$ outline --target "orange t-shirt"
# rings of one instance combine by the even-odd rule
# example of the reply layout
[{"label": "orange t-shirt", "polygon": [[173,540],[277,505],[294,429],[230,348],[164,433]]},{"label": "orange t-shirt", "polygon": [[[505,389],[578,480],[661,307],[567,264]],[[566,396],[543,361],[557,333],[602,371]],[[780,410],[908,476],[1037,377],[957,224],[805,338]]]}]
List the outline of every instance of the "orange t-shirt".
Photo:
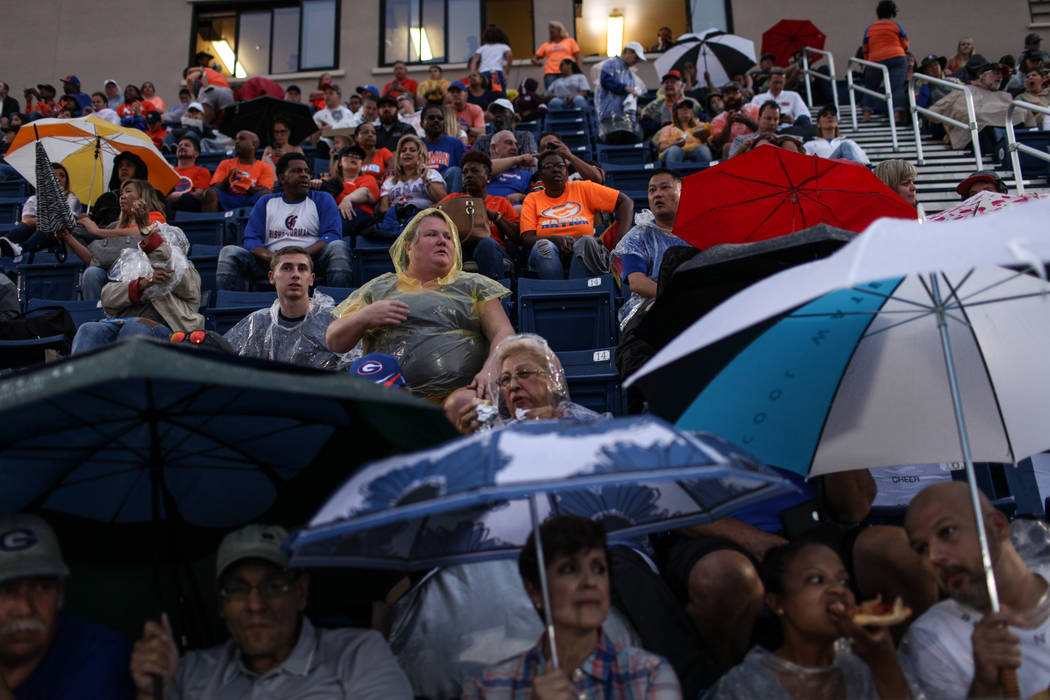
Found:
[{"label": "orange t-shirt", "polygon": [[194,165],[184,168],[175,167],[176,172],[189,181],[190,187],[185,189],[206,189],[211,183],[212,173],[205,168],[201,166]]},{"label": "orange t-shirt", "polygon": [[[505,218],[512,223],[518,223],[520,219],[510,202],[504,196],[486,194],[485,199],[486,208],[500,213]],[[505,241],[494,221],[489,220],[490,235],[505,251],[506,247]],[[441,200],[442,202],[455,197],[470,196],[464,193],[454,193],[448,195]]]},{"label": "orange t-shirt", "polygon": [[580,50],[578,45],[573,38],[567,37],[558,42],[547,42],[543,44],[537,49],[536,55],[537,59],[547,57],[543,69],[544,74],[560,74],[560,66],[562,59],[574,59],[574,54],[579,53]]},{"label": "orange t-shirt", "polygon": [[225,181],[229,181],[231,192],[238,194],[245,194],[253,187],[257,186],[271,191],[275,181],[275,173],[271,164],[261,160],[256,160],[248,170],[235,157],[220,162],[211,180],[211,184],[217,184]]},{"label": "orange t-shirt", "polygon": [[386,173],[386,164],[393,154],[388,148],[380,148],[375,150],[372,162],[362,165],[361,174],[372,175],[379,183],[383,180]]},{"label": "orange t-shirt", "polygon": [[203,70],[207,84],[212,86],[216,86],[229,88],[229,84],[226,78],[219,72],[206,66]]},{"label": "orange t-shirt", "polygon": [[565,190],[559,198],[550,198],[543,189],[529,193],[523,201],[520,218],[520,231],[533,231],[540,237],[567,235],[575,238],[594,234],[594,211],[614,211],[619,191],[591,181],[567,181]]},{"label": "orange t-shirt", "polygon": [[[374,197],[377,203],[380,198],[380,191],[375,177],[364,174],[359,174],[359,176],[353,180],[348,182],[344,182],[342,192],[335,198],[338,205],[348,195],[362,187],[366,187]],[[364,204],[355,204],[354,206],[370,214],[374,214],[374,205]]]}]

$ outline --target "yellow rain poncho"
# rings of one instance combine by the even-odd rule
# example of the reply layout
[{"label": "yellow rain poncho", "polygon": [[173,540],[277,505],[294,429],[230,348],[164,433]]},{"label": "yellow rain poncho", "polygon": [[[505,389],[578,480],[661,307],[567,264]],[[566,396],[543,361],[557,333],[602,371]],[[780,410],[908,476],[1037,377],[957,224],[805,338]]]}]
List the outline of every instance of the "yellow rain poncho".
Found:
[{"label": "yellow rain poncho", "polygon": [[[370,328],[363,336],[360,346],[364,353],[378,352],[393,355],[400,361],[406,381],[414,394],[428,400],[440,401],[454,390],[467,385],[482,368],[489,353],[489,343],[483,332],[480,309],[486,302],[506,296],[510,291],[487,276],[462,271],[462,254],[455,225],[444,212],[431,208],[419,213],[410,221],[389,250],[396,272],[387,273],[368,282],[335,308],[333,312],[337,318],[349,316],[377,301],[394,300],[405,303],[409,308],[408,318],[402,324]],[[407,244],[413,241],[422,220],[435,214],[442,216],[449,226],[455,250],[452,270],[443,277],[423,283],[407,275],[408,263]]]}]

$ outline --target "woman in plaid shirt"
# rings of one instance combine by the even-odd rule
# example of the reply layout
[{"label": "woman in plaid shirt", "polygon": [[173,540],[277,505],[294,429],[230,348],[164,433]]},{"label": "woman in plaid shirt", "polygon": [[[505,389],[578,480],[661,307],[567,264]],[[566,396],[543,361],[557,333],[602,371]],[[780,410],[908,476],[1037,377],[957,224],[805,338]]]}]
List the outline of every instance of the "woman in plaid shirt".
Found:
[{"label": "woman in plaid shirt", "polygon": [[[637,648],[615,646],[602,629],[610,607],[609,560],[604,529],[600,523],[576,516],[564,515],[548,519],[540,528],[555,636],[558,667],[552,666],[546,633],[531,649],[487,669],[465,687],[464,700],[479,698],[509,700],[629,699],[676,700],[682,697],[677,678],[667,659]],[[534,540],[531,534],[519,557],[519,570],[527,591],[542,619],[542,595]]]}]

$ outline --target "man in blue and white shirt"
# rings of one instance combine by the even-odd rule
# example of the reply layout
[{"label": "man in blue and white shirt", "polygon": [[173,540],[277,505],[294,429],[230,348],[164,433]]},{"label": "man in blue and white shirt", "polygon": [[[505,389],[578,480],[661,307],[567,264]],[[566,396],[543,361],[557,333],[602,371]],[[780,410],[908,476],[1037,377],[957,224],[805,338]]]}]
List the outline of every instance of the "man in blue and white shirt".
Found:
[{"label": "man in blue and white shirt", "polygon": [[273,253],[286,246],[304,247],[311,256],[316,274],[330,286],[351,287],[351,251],[341,237],[342,226],[336,202],[328,192],[310,189],[310,165],[301,153],[287,153],[277,162],[277,174],[282,186],[282,193],[263,196],[255,205],[245,228],[243,246],[225,246],[220,252],[217,268],[217,285],[219,289],[242,291],[249,290],[251,285],[267,278]]}]

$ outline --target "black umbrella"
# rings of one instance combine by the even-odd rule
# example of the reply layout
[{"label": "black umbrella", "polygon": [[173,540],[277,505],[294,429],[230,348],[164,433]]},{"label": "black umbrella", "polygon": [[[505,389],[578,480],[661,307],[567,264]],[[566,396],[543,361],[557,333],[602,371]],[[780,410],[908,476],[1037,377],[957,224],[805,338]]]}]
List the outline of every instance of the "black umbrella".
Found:
[{"label": "black umbrella", "polygon": [[684,35],[669,49],[654,60],[654,67],[658,76],[662,76],[673,70],[677,70],[684,74],[685,63],[694,63],[701,80],[706,72],[710,76],[711,84],[707,87],[720,87],[730,82],[734,75],[744,74],[756,63],[754,45],[752,41],[740,36],[719,31],[708,31],[701,35],[692,34]]},{"label": "black umbrella", "polygon": [[[36,158],[35,169],[37,230],[43,233],[52,234],[64,230],[72,230],[76,224],[76,220],[67,203],[66,194],[58,180],[42,142],[39,138],[35,143]],[[60,261],[64,261],[66,254],[65,246],[59,246],[56,254]]]},{"label": "black umbrella", "polygon": [[[717,245],[702,251],[683,246],[669,248],[662,263],[656,301],[647,311],[625,329],[617,355],[617,365],[622,377],[628,377],[658,351],[710,310],[749,285],[787,268],[828,256],[854,237],[856,233],[820,224],[797,232],[752,243]],[[740,348],[735,345],[720,345],[725,362],[732,358]],[[630,387],[628,400],[632,406],[640,405],[639,389]],[[713,359],[708,369],[716,374],[721,365]],[[639,386],[643,394],[649,393],[645,384]],[[748,338],[742,335],[739,342],[744,344]]]},{"label": "black umbrella", "polygon": [[225,108],[221,128],[222,133],[232,136],[245,129],[258,135],[262,147],[270,145],[273,122],[278,119],[289,125],[290,133],[288,143],[295,145],[300,143],[316,131],[317,127],[307,106],[303,104],[279,99],[266,95],[254,99],[236,103]]}]

